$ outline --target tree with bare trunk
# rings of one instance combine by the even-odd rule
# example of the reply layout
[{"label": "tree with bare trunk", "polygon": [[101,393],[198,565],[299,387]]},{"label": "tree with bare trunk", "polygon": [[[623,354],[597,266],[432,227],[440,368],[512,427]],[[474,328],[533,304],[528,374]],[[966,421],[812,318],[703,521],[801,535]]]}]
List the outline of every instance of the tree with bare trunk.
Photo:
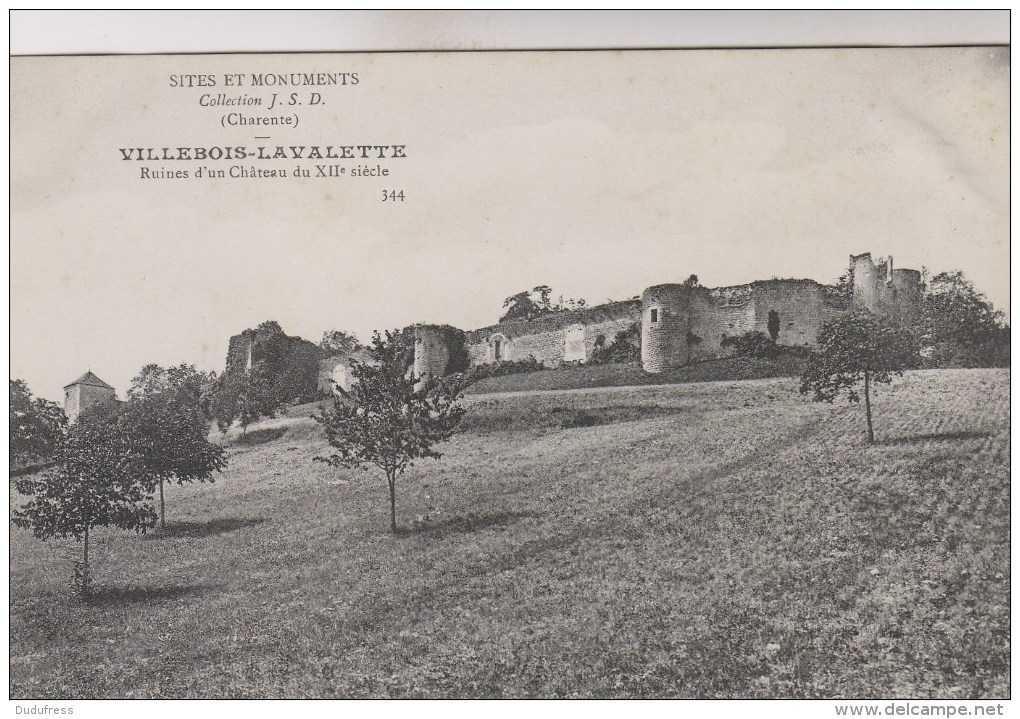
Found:
[{"label": "tree with bare trunk", "polygon": [[37,538],[44,540],[70,537],[82,544],[82,558],[74,565],[74,584],[80,597],[88,601],[92,585],[90,550],[90,535],[95,527],[111,526],[143,532],[155,524],[156,515],[145,487],[137,480],[143,475],[145,462],[131,435],[114,414],[95,408],[83,412],[57,447],[54,457],[56,464],[53,469],[15,480],[16,490],[31,498],[24,506],[12,512],[12,520],[18,526],[31,529]]},{"label": "tree with bare trunk", "polygon": [[863,388],[869,444],[875,442],[872,414],[872,392],[875,385],[891,382],[893,376],[901,376],[904,370],[919,366],[918,341],[909,329],[864,310],[855,310],[825,324],[820,332],[818,348],[812,355],[801,378],[801,394],[813,393],[814,401],[833,402],[837,396],[844,395],[852,403],[860,402],[859,388]]},{"label": "tree with bare trunk", "polygon": [[135,440],[134,445],[141,453],[145,466],[141,481],[152,492],[158,491],[160,529],[166,529],[165,514],[164,485],[168,482],[212,482],[214,473],[226,467],[225,449],[208,441],[209,425],[203,405],[203,392],[210,379],[188,364],[165,368],[151,363],[145,367],[133,381],[120,421]]},{"label": "tree with bare trunk", "polygon": [[376,331],[371,348],[374,362],[351,362],[352,386],[346,396],[335,398],[331,407],[316,416],[335,452],[328,456],[315,458],[334,467],[355,468],[373,465],[384,471],[389,491],[391,530],[396,533],[396,483],[399,476],[418,459],[442,457],[434,447],[452,436],[465,410],[456,404],[460,394],[460,381],[431,378],[418,379],[406,370],[402,345],[398,340],[399,333],[387,332],[384,338]]}]

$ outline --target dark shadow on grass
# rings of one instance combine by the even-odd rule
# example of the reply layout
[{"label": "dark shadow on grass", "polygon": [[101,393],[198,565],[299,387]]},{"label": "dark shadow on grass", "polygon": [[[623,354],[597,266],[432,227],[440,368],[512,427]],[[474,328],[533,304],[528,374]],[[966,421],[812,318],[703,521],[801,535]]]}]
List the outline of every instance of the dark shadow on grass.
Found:
[{"label": "dark shadow on grass", "polygon": [[235,439],[235,444],[247,446],[251,446],[263,444],[276,440],[285,435],[288,431],[288,427],[277,427],[251,431]]},{"label": "dark shadow on grass", "polygon": [[944,441],[978,439],[986,438],[991,436],[991,432],[965,431],[956,431],[958,432],[934,433],[884,439],[877,440],[876,444],[885,445],[899,445],[917,443],[932,441]]},{"label": "dark shadow on grass", "polygon": [[507,526],[525,518],[536,517],[536,514],[525,512],[504,512],[478,515],[473,514],[445,519],[441,521],[429,521],[410,527],[400,527],[397,531],[397,536],[416,536],[439,537],[448,536],[454,534],[466,534],[487,528]]},{"label": "dark shadow on grass", "polygon": [[157,529],[145,535],[144,539],[179,538],[199,538],[221,534],[252,526],[259,525],[267,520],[260,518],[218,518],[205,522],[172,522],[164,529]]},{"label": "dark shadow on grass", "polygon": [[213,585],[200,585],[183,585],[136,587],[98,587],[92,591],[86,603],[91,606],[112,607],[122,606],[136,603],[174,600],[204,593],[217,587]]}]

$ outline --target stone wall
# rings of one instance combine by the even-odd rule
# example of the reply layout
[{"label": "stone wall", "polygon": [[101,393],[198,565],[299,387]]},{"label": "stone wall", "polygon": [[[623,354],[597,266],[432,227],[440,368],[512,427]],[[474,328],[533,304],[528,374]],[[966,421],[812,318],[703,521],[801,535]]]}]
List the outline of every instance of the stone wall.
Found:
[{"label": "stone wall", "polygon": [[[532,357],[546,366],[555,367],[569,361],[584,361],[592,355],[598,336],[603,335],[607,344],[612,342],[617,333],[627,329],[640,320],[640,304],[636,299],[577,310],[558,312],[531,320],[513,320],[465,333],[470,367],[496,362],[497,342],[501,361],[522,361]],[[576,347],[579,334],[583,340],[583,349]]]},{"label": "stone wall", "polygon": [[773,311],[778,313],[780,322],[777,344],[784,346],[815,346],[823,321],[823,306],[825,294],[822,285],[811,280],[773,280],[752,283],[755,311],[755,329],[768,335],[768,325],[769,313]]},{"label": "stone wall", "polygon": [[626,332],[636,325],[640,327],[640,312],[638,311],[621,318],[608,320],[601,322],[583,326],[584,333],[585,361],[589,360],[596,348],[596,344],[600,336],[604,338],[604,345],[611,345],[620,332]]},{"label": "stone wall", "polygon": [[[921,274],[914,270],[893,269],[891,257],[874,263],[869,253],[851,257],[851,292],[849,296],[838,288],[806,279],[779,279],[759,281],[743,285],[710,289],[682,284],[668,284],[648,288],[639,299],[547,315],[533,320],[515,320],[464,333],[470,367],[498,361],[521,361],[531,357],[551,368],[567,362],[584,362],[590,358],[600,335],[610,344],[619,333],[640,322],[642,363],[646,371],[657,372],[694,362],[727,356],[733,349],[721,346],[724,339],[755,331],[768,335],[769,313],[778,313],[779,322],[778,345],[813,348],[823,325],[855,306],[910,322],[918,316],[923,288]],[[421,359],[422,366],[439,367],[442,348],[425,343]]]},{"label": "stone wall", "polygon": [[336,394],[338,389],[343,393],[349,392],[354,379],[351,369],[352,360],[363,363],[374,363],[374,359],[369,351],[362,349],[358,349],[349,353],[336,355],[320,360],[317,385],[318,393],[325,396]]},{"label": "stone wall", "polygon": [[721,343],[724,338],[739,336],[755,329],[756,312],[750,284],[736,287],[718,288],[710,290],[699,288],[692,296],[692,306],[689,344],[691,361],[700,361],[726,356],[732,352],[732,348],[724,348]]}]

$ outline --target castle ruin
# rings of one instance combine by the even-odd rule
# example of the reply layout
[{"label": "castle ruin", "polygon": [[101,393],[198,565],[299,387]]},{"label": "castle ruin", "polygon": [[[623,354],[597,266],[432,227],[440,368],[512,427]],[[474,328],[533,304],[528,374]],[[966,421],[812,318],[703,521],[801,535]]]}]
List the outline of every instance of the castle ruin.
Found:
[{"label": "castle ruin", "polygon": [[414,372],[417,376],[450,374],[452,357],[465,349],[469,366],[533,358],[547,367],[586,362],[600,343],[611,341],[618,333],[640,325],[642,367],[655,374],[695,362],[726,357],[733,351],[724,340],[757,331],[767,334],[770,317],[780,326],[776,342],[782,346],[815,347],[821,326],[843,313],[856,307],[911,323],[919,315],[923,287],[921,273],[910,269],[893,269],[892,257],[874,261],[869,252],[850,257],[850,292],[808,279],[776,279],[729,287],[707,288],[688,283],[656,285],[645,290],[638,299],[550,314],[531,320],[513,320],[456,335],[448,326],[421,325],[416,328]]}]

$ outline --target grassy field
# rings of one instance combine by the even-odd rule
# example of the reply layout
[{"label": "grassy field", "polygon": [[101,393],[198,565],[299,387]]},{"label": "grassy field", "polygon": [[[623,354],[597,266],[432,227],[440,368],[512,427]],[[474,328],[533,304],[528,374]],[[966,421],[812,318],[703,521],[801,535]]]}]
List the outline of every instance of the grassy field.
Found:
[{"label": "grassy field", "polygon": [[167,499],[172,529],[162,536],[104,532],[96,552],[96,605],[79,607],[66,596],[74,543],[40,543],[20,528],[11,530],[11,696],[17,698],[108,697],[1009,697],[1009,373],[1005,369],[911,372],[875,400],[877,445],[867,446],[861,408],[812,404],[799,395],[793,378],[471,398],[463,432],[447,445],[444,459],[414,466],[398,485],[399,536],[389,534],[385,483],[378,472],[339,472],[311,460],[326,448],[315,423],[299,417],[268,421],[242,442],[228,435],[230,467],[215,484],[171,489]]}]

